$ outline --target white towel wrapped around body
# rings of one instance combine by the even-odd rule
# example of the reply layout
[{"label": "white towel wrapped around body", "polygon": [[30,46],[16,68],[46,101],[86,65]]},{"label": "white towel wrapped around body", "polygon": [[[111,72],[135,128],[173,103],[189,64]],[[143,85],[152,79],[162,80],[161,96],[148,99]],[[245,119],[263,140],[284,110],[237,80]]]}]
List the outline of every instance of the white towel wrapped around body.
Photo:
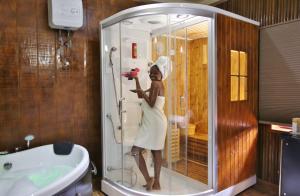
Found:
[{"label": "white towel wrapped around body", "polygon": [[165,140],[167,129],[167,119],[165,115],[163,110],[165,102],[165,97],[161,96],[158,96],[155,103],[154,107],[151,108],[148,103],[144,100],[142,101],[142,105],[141,105],[143,113],[142,122],[142,124],[140,128],[134,143],[134,145],[143,148],[151,150],[162,150],[164,147]]}]

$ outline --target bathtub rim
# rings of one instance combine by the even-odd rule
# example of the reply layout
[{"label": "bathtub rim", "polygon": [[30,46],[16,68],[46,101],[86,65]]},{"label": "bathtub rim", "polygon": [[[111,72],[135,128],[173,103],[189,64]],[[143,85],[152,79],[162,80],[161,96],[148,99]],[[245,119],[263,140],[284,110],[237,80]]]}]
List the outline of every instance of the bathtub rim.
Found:
[{"label": "bathtub rim", "polygon": [[[83,153],[83,157],[79,164],[69,173],[63,177],[47,186],[44,188],[32,194],[35,195],[43,195],[44,193],[49,191],[49,194],[56,194],[62,191],[69,186],[74,182],[79,179],[88,168],[89,164],[89,156],[88,152],[84,147],[80,145],[74,144],[75,149],[76,148],[79,148]],[[53,147],[53,144],[49,144],[47,145],[44,146],[52,145]]]},{"label": "bathtub rim", "polygon": [[[89,158],[89,154],[86,148],[80,145],[76,144],[75,143],[73,148],[79,149],[82,153],[82,158],[78,164],[68,173],[59,179],[51,183],[47,186],[40,189],[39,189],[29,195],[35,196],[52,195],[58,194],[59,193],[64,190],[75,182],[86,173],[89,167],[89,162],[90,164]],[[19,154],[33,150],[37,150],[41,148],[47,148],[53,149],[53,144],[47,144],[45,145],[39,146],[25,150],[19,152],[13,153],[6,155],[2,156],[5,157],[11,155],[15,155]],[[53,154],[57,156],[70,156],[68,155],[56,155],[53,150]]]},{"label": "bathtub rim", "polygon": [[[90,168],[90,163],[88,167],[85,171],[84,171],[82,175],[71,183],[71,184],[67,186],[63,189],[53,195],[54,196],[59,196],[70,189],[70,187],[74,186],[79,182],[83,179],[81,178],[85,178],[85,176],[90,175],[92,179],[92,176]],[[92,182],[91,181],[92,190],[93,188]]]}]

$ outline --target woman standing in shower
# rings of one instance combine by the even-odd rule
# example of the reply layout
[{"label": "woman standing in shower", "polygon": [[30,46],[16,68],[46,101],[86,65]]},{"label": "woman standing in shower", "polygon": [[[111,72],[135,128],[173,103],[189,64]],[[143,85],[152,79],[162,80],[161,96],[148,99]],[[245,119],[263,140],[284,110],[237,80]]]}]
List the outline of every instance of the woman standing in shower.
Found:
[{"label": "woman standing in shower", "polygon": [[[151,88],[144,92],[141,88],[138,77],[134,78],[136,82],[136,90],[131,90],[132,92],[137,93],[138,97],[143,99],[141,107],[143,112],[142,123],[135,141],[131,151],[140,170],[146,181],[146,183],[144,186],[148,191],[155,190],[160,190],[160,181],[159,181],[162,162],[162,151],[164,147],[165,140],[167,128],[167,120],[163,110],[165,102],[164,91],[164,86],[162,81],[167,77],[170,70],[167,57],[161,55],[151,68],[150,70]],[[154,177],[150,177],[150,176],[142,153],[145,149],[151,150],[153,156],[154,162]]]}]

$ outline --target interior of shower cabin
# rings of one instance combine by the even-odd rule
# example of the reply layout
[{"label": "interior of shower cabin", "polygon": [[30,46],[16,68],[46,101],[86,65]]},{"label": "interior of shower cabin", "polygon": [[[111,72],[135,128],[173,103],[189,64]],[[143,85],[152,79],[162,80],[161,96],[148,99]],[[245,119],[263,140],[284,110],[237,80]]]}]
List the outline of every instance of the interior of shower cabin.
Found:
[{"label": "interior of shower cabin", "polygon": [[[105,124],[105,145],[111,146],[110,153],[114,151],[122,156],[114,158],[107,154],[105,162],[109,169],[105,171],[109,179],[122,183],[126,186],[143,192],[139,185],[144,181],[129,154],[142,121],[141,100],[129,90],[136,88],[132,80],[122,77],[122,74],[136,68],[140,68],[139,77],[142,89],[149,89],[151,82],[149,78],[149,69],[159,57],[164,56],[168,57],[171,70],[167,78],[163,81],[165,94],[164,112],[167,118],[167,134],[163,151],[163,159],[162,180],[164,184],[170,184],[172,176],[178,179],[176,182],[178,189],[174,189],[175,185],[169,185],[161,190],[161,194],[167,193],[171,194],[178,193],[186,194],[188,183],[192,184],[190,193],[208,190],[212,183],[212,152],[209,157],[209,150],[212,150],[212,140],[209,141],[209,120],[209,94],[208,90],[209,80],[209,51],[209,30],[211,22],[210,18],[188,14],[158,14],[130,18],[109,26],[103,29],[104,55],[104,81],[105,91],[110,98],[103,99],[106,113]],[[145,155],[148,167],[152,170],[151,155],[150,150]],[[119,100],[121,100],[122,112],[118,111]],[[109,128],[120,126],[120,130]]]},{"label": "interior of shower cabin", "polygon": [[[299,183],[300,179],[300,90],[300,0],[25,0],[2,0],[0,7],[0,196],[37,195],[105,195],[121,196],[126,195],[144,196],[161,195],[215,195],[220,196],[300,195]],[[165,102],[163,112],[167,119],[167,132],[162,151],[161,190],[146,191],[144,178],[131,153],[132,148],[142,123],[142,100],[130,91],[136,88],[135,82],[122,75],[138,67],[142,91],[150,88],[149,70],[161,56],[167,57],[171,68],[167,78],[163,81]],[[153,156],[150,148],[142,152],[150,175],[155,177]],[[59,145],[63,151],[57,152]]]},{"label": "interior of shower cabin", "polygon": [[[174,55],[172,58],[173,66],[177,66],[170,75],[171,81],[169,81],[173,88],[168,95],[175,104],[172,105],[172,111],[180,117],[184,117],[188,119],[188,124],[183,124],[179,122],[173,124],[172,129],[171,143],[172,148],[170,149],[166,145],[165,152],[166,156],[168,150],[171,150],[171,160],[173,168],[177,171],[202,182],[207,184],[208,142],[208,59],[208,22],[204,21],[172,32],[172,36],[169,44],[174,50]],[[152,37],[152,59],[156,59],[161,55],[167,55],[167,37],[163,35]],[[168,104],[166,104],[165,113],[168,114]],[[165,86],[168,93],[168,82],[165,82]],[[185,164],[187,164],[185,169]]]},{"label": "interior of shower cabin", "polygon": [[[124,73],[139,68],[138,78],[142,89],[146,90],[150,88],[151,81],[149,77],[150,69],[160,57],[167,57],[169,69],[168,77],[163,81],[165,102],[163,110],[167,120],[167,130],[163,153],[163,166],[161,170],[161,183],[164,187],[154,194],[172,195],[201,194],[216,191],[232,191],[228,187],[243,183],[248,187],[256,182],[255,171],[255,160],[245,160],[247,153],[255,154],[254,144],[256,140],[257,128],[257,65],[257,47],[258,23],[231,13],[206,7],[191,5],[174,4],[171,11],[156,5],[149,5],[139,8],[144,11],[140,16],[139,10],[127,10],[111,17],[101,22],[102,62],[101,66],[102,88],[102,121],[103,171],[102,190],[106,193],[110,193],[115,187],[139,194],[150,194],[141,186],[146,182],[132,156],[131,151],[143,120],[142,101],[131,90],[136,88],[135,82],[124,77]],[[143,156],[150,176],[154,174],[154,162],[150,150],[145,150]]]}]

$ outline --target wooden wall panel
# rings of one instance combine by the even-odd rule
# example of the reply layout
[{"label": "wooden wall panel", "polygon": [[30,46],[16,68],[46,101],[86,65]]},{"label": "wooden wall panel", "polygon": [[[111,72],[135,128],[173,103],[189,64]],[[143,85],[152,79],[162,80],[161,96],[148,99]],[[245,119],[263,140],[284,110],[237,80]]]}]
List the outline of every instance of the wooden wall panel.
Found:
[{"label": "wooden wall panel", "polygon": [[[240,182],[256,174],[256,153],[257,133],[258,89],[258,27],[232,18],[221,15],[217,15],[217,94],[217,108],[218,112],[217,116],[218,120],[217,126],[218,134],[217,138],[218,150],[218,192]],[[248,98],[246,101],[230,102],[230,49],[241,51],[245,51],[248,55]]]},{"label": "wooden wall panel", "polygon": [[101,168],[100,129],[100,61],[99,38],[98,33],[99,21],[119,11],[138,4],[128,0],[83,0],[84,12],[84,27],[74,33],[72,41],[73,45],[70,58],[70,70],[62,70],[56,56],[58,32],[48,27],[48,21],[47,0],[0,0],[0,119],[0,151],[17,147],[25,147],[24,136],[29,133],[34,134],[36,138],[32,144],[36,146],[56,142],[60,140],[69,140],[86,147],[90,153],[91,159],[95,161],[98,167]]},{"label": "wooden wall panel", "polygon": [[271,125],[265,124],[259,124],[258,149],[258,158],[257,177],[265,181],[275,184],[279,185],[280,160],[280,138],[282,133],[278,131],[275,131],[271,129]]},{"label": "wooden wall panel", "polygon": [[[186,59],[186,53],[185,49],[187,44],[184,39],[175,38],[171,38],[171,49],[174,49],[176,55],[171,57],[173,63],[172,72],[168,77],[172,78],[171,79],[171,83],[172,93],[171,97],[173,105],[173,111],[176,111],[176,114],[179,115],[183,116],[186,114],[185,109],[186,109],[185,104],[181,102],[180,98],[185,97],[186,83],[186,76],[185,74],[187,71],[186,63],[188,63]],[[166,91],[164,92],[167,92],[168,86],[166,81],[165,83]],[[176,87],[175,89],[173,85],[177,86]],[[165,105],[167,105],[167,100]]]},{"label": "wooden wall panel", "polygon": [[[217,6],[217,7],[252,19],[260,22],[262,26],[268,26],[276,24],[300,19],[300,0],[229,0]],[[259,127],[258,157],[257,176],[262,179],[271,183],[278,184],[279,178],[279,153],[280,133],[272,130],[271,129],[270,125],[264,125],[260,124]]]},{"label": "wooden wall panel", "polygon": [[[208,71],[207,64],[203,64],[203,46],[206,45],[207,47],[207,38],[202,38],[194,40],[190,40],[186,41],[187,47],[185,47],[185,40],[180,38],[174,39],[174,38],[170,40],[172,42],[171,46],[175,48],[176,47],[175,51],[176,55],[173,59],[173,70],[170,76],[168,76],[172,81],[172,85],[176,84],[176,89],[174,89],[172,96],[172,101],[176,103],[174,106],[173,111],[176,111],[177,115],[185,115],[185,108],[180,108],[180,96],[185,96],[185,82],[186,78],[185,73],[187,71],[188,76],[187,80],[188,80],[187,88],[188,92],[188,109],[191,111],[192,115],[190,119],[190,122],[197,125],[196,132],[199,133],[207,134],[208,130]],[[152,60],[155,61],[159,56],[157,53],[157,49],[158,45],[162,45],[164,49],[161,55],[166,55],[167,51],[167,40],[165,36],[157,36],[156,39],[156,44],[152,39]],[[165,92],[168,93],[168,83],[167,79],[164,83],[165,87]],[[168,105],[166,101],[165,108],[165,112],[168,113]],[[187,70],[185,69],[185,63],[187,63]],[[186,61],[186,56],[187,54],[187,62]],[[187,51],[184,50],[187,48]]]},{"label": "wooden wall panel", "polygon": [[207,48],[207,38],[199,38],[201,39],[192,40],[188,42],[188,57],[189,61],[188,68],[188,79],[189,105],[189,109],[192,113],[190,121],[191,123],[196,124],[196,133],[200,133],[207,134],[208,132],[208,70],[207,63],[203,62],[205,52],[203,52],[203,47],[206,46]]},{"label": "wooden wall panel", "polygon": [[[185,47],[186,49],[185,39],[173,38],[170,41],[171,48],[174,49],[176,55],[171,58],[173,63],[172,72],[164,82],[165,92],[165,96],[171,98],[166,99],[164,110],[167,115],[169,110],[168,105],[168,100],[171,99],[172,103],[176,103],[172,105],[172,114],[169,115],[175,115],[173,114],[184,116],[185,114],[185,108],[181,104],[180,98],[181,96],[185,97],[185,85],[186,77],[185,79],[186,67],[186,54]],[[167,49],[168,41],[166,36],[156,36],[157,41],[156,44],[152,38],[152,61],[154,62],[162,55],[167,55]],[[172,88],[168,89],[169,80],[171,80],[170,84],[172,84]],[[163,49],[157,49],[161,47]],[[177,88],[173,88],[174,85]]]},{"label": "wooden wall panel", "polygon": [[246,17],[260,22],[262,26],[266,26],[284,22],[293,20],[300,19],[300,0],[229,0],[216,6],[226,10]]},{"label": "wooden wall panel", "polygon": [[[187,147],[188,165],[187,164],[188,170],[187,176],[189,176],[204,183],[207,183],[207,177],[208,173],[207,166],[208,146],[207,142],[208,122],[208,75],[207,64],[203,64],[203,46],[207,44],[207,38],[202,38],[194,40],[189,40],[186,42],[187,46],[185,48],[185,39],[176,38],[172,38],[171,41],[175,50],[176,56],[172,57],[173,63],[173,67],[171,75],[168,76],[172,84],[176,86],[173,91],[171,98],[174,103],[172,109],[177,112],[177,115],[186,115],[185,108],[180,108],[180,96],[184,96],[186,78],[188,82],[188,101],[189,105],[188,108],[192,113],[190,121],[197,124],[196,136],[189,136],[187,144],[184,138],[181,138],[181,148],[184,155],[185,155],[185,151],[183,148]],[[152,60],[155,61],[158,57],[157,47],[160,45],[165,49],[161,51],[161,55],[167,55],[167,37],[163,36],[156,37],[156,42],[152,39]],[[182,162],[176,162],[176,170],[184,174],[184,167]],[[170,96],[168,93],[168,81],[165,81],[165,88],[166,96]],[[185,65],[186,57],[187,57],[187,79],[185,73],[186,69]],[[165,107],[165,113],[168,114],[168,105],[166,102]],[[187,48],[187,53],[183,50]]]}]

